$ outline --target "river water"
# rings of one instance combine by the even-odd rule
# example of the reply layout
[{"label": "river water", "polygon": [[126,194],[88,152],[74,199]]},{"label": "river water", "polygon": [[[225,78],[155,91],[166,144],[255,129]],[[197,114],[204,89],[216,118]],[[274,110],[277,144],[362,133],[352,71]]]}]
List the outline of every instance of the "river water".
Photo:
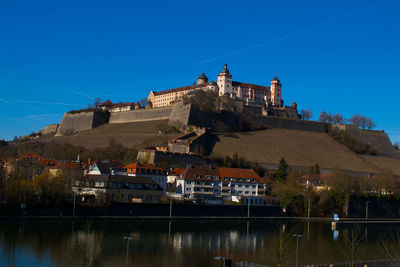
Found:
[{"label": "river water", "polygon": [[[296,239],[292,234],[301,234],[298,252],[300,265],[345,262],[352,259],[365,260],[392,258],[396,256],[388,252],[396,246],[392,242],[397,241],[397,234],[400,229],[399,224],[339,224],[336,231],[332,230],[330,222],[298,222],[290,220],[280,221],[167,221],[157,222],[153,221],[101,220],[90,221],[82,220],[74,221],[2,220],[0,224],[0,266],[125,266],[127,253],[127,241],[124,236],[130,237],[128,256],[128,266],[222,266],[214,257],[219,256],[232,258],[234,262],[244,261],[272,266],[280,253],[289,265],[294,265],[296,256]],[[390,266],[387,262],[373,266]]]}]

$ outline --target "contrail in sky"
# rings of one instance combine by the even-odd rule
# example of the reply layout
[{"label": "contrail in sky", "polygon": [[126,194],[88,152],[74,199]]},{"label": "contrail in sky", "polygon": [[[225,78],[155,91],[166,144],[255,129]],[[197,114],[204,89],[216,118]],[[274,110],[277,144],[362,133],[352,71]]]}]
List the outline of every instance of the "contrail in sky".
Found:
[{"label": "contrail in sky", "polygon": [[19,100],[15,102],[22,103],[35,104],[52,105],[70,106],[82,107],[84,105],[72,104],[57,102],[49,102],[33,101],[25,101]]},{"label": "contrail in sky", "polygon": [[81,92],[75,92],[75,94],[83,96],[91,100],[95,100],[96,99],[88,95]]},{"label": "contrail in sky", "polygon": [[261,43],[248,47],[233,51],[226,54],[205,60],[199,62],[196,64],[202,64],[210,62],[229,56],[261,47],[275,43],[283,40],[288,39],[301,34],[311,31],[344,19],[357,14],[362,13],[372,8],[376,7],[381,6],[389,2],[391,2],[394,0],[389,0],[380,2],[352,12],[343,15],[321,23],[289,34],[278,38]]}]

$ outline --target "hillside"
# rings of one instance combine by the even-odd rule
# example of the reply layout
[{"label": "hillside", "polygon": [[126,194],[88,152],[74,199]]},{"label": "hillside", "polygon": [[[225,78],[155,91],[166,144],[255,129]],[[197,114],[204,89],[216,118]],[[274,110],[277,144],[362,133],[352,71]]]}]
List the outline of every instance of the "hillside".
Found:
[{"label": "hillside", "polygon": [[271,129],[259,131],[238,133],[233,137],[219,136],[219,141],[217,141],[213,150],[210,156],[222,157],[226,155],[232,156],[236,151],[249,161],[273,164],[278,164],[280,160],[283,156],[290,165],[307,167],[317,163],[323,168],[348,170],[358,172],[381,172],[387,169],[396,174],[400,174],[400,160],[383,157],[365,156],[361,156],[351,151],[341,144],[332,139],[328,134],[324,133],[311,132],[298,130],[278,129]]},{"label": "hillside", "polygon": [[88,149],[100,148],[109,146],[112,143],[118,143],[128,148],[136,148],[154,145],[155,146],[165,146],[169,140],[181,134],[173,131],[168,125],[168,120],[160,120],[158,121],[136,122],[131,123],[111,124],[104,124],[93,129],[82,131],[81,132],[66,136],[45,136],[40,138],[39,141],[44,142],[69,143],[76,146],[82,146]]}]

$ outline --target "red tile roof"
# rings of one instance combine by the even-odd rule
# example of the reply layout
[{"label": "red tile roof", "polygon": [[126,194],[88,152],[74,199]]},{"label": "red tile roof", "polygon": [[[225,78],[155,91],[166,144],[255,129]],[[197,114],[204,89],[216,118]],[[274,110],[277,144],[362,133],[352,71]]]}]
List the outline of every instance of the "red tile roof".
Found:
[{"label": "red tile roof", "polygon": [[[146,163],[139,163],[135,162],[135,163],[130,164],[123,167],[123,168],[128,170],[126,171],[129,173],[138,173],[138,171],[139,169],[144,170],[154,170],[164,172],[165,170],[165,169],[155,166],[157,165]],[[133,171],[130,171],[131,170]]]},{"label": "red tile roof", "polygon": [[170,175],[175,175],[179,176],[183,174],[185,170],[184,168],[172,168],[169,172]]},{"label": "red tile roof", "polygon": [[160,95],[171,93],[183,91],[194,89],[206,87],[206,85],[202,84],[198,84],[194,85],[182,87],[172,89],[161,91],[158,92],[154,91],[153,92],[155,96]]},{"label": "red tile roof", "polygon": [[36,153],[32,152],[29,153],[22,156],[20,157],[23,158],[34,160],[39,160],[44,158]]},{"label": "red tile roof", "polygon": [[232,82],[232,86],[239,86],[245,88],[250,88],[258,90],[265,91],[269,92],[270,91],[270,87],[258,85],[247,83],[245,83],[234,81]]},{"label": "red tile roof", "polygon": [[58,162],[54,167],[51,168],[56,169],[70,169],[68,170],[77,169],[81,169],[80,165],[79,165],[73,161],[69,161],[65,162],[66,161],[60,161],[62,162]]},{"label": "red tile roof", "polygon": [[106,100],[106,101],[100,104],[100,106],[112,106],[113,104],[110,100]]},{"label": "red tile roof", "polygon": [[57,160],[47,159],[41,159],[39,160],[35,160],[35,162],[41,165],[48,166],[53,166],[59,163],[58,162]]},{"label": "red tile roof", "polygon": [[221,178],[225,177],[234,178],[255,179],[257,179],[257,182],[262,183],[263,183],[263,181],[259,175],[252,169],[231,168],[220,167],[218,169],[217,167],[220,176]]}]

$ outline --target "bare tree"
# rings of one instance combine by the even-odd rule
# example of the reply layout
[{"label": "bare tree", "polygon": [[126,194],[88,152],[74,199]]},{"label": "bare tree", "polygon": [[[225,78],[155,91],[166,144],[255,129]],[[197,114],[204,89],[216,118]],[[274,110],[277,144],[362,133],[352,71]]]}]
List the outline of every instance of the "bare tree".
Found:
[{"label": "bare tree", "polygon": [[328,123],[332,123],[333,121],[333,117],[331,113],[330,112],[328,113],[324,111],[323,110],[320,114],[319,121],[321,122]]},{"label": "bare tree", "polygon": [[388,238],[384,236],[382,237],[380,242],[386,256],[390,258],[394,266],[398,265],[400,261],[400,234],[398,231],[395,237],[392,235]]},{"label": "bare tree", "polygon": [[142,107],[146,107],[148,102],[147,99],[148,98],[142,98],[140,101],[140,106]]},{"label": "bare tree", "polygon": [[376,124],[369,118],[367,118],[366,121],[366,127],[367,129],[371,129],[376,127]]},{"label": "bare tree", "polygon": [[343,252],[345,256],[350,263],[350,267],[354,267],[355,266],[357,261],[360,260],[363,255],[365,251],[365,250],[362,245],[363,237],[361,231],[361,227],[359,224],[355,225],[353,223],[353,226],[351,230],[347,233],[349,235],[345,235],[344,241]]},{"label": "bare tree", "polygon": [[358,114],[357,114],[352,117],[352,118],[347,121],[349,121],[355,126],[364,129],[371,129],[376,127],[376,125],[371,119],[364,116],[362,116]]},{"label": "bare tree", "polygon": [[290,233],[287,233],[282,230],[281,230],[278,235],[274,238],[272,246],[273,248],[273,252],[271,253],[270,260],[272,264],[272,266],[277,267],[284,267],[289,266],[289,265],[293,260],[293,256],[292,249],[290,246],[291,237]]},{"label": "bare tree", "polygon": [[347,120],[352,123],[351,124],[357,127],[361,127],[361,118],[362,116],[358,114],[354,115],[351,119]]},{"label": "bare tree", "polygon": [[303,120],[308,120],[313,117],[311,109],[307,108],[306,110],[301,110],[301,115]]},{"label": "bare tree", "polygon": [[328,114],[324,111],[323,110],[320,114],[319,119],[317,119],[321,122],[327,122]]},{"label": "bare tree", "polygon": [[95,108],[99,108],[99,107],[101,103],[101,98],[95,98],[93,105]]},{"label": "bare tree", "polygon": [[341,114],[337,114],[332,117],[334,118],[332,118],[334,123],[338,124],[342,124],[343,122],[343,118]]},{"label": "bare tree", "polygon": [[400,144],[397,140],[397,142],[395,142],[394,147],[396,150],[400,150]]}]

